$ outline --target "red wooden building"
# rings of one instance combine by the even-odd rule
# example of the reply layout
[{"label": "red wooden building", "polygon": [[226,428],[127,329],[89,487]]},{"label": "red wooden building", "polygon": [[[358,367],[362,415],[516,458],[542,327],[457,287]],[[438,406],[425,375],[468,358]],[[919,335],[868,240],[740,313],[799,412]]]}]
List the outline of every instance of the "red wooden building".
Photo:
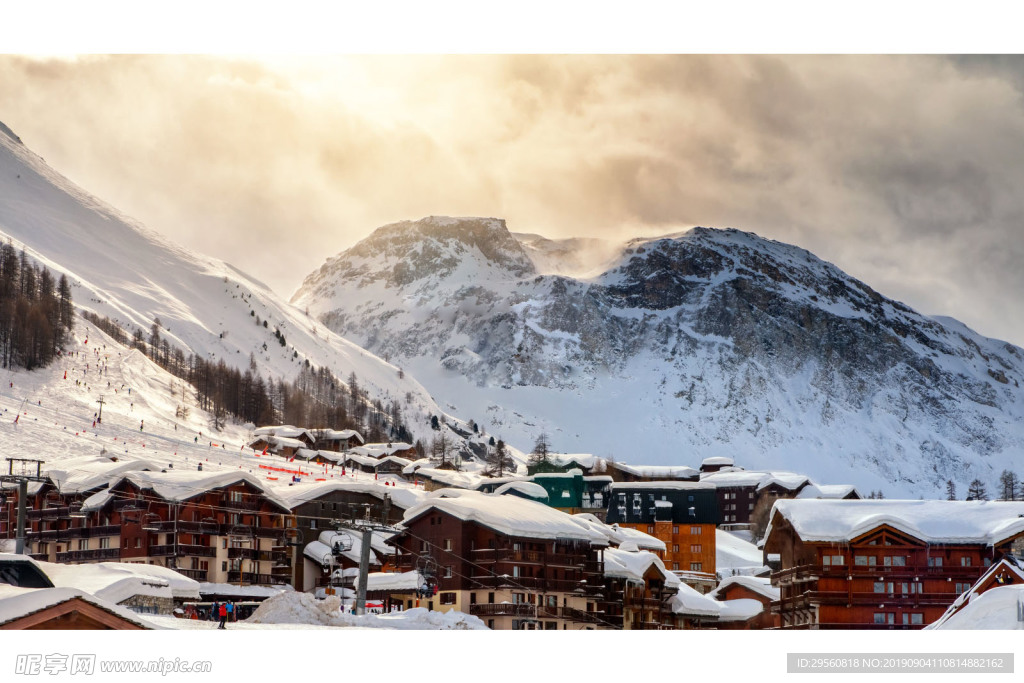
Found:
[{"label": "red wooden building", "polygon": [[1024,502],[849,500],[781,500],[774,505],[764,547],[770,564],[777,554],[779,567],[771,576],[772,584],[782,591],[771,610],[779,615],[783,629],[865,628],[870,629],[919,629],[939,618],[960,594],[968,590],[1024,533]]}]

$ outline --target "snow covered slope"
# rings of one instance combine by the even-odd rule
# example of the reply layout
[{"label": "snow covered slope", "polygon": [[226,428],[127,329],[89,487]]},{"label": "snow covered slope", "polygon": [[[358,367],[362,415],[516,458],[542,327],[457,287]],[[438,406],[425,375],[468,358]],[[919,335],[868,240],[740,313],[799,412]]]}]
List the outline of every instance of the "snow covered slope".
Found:
[{"label": "snow covered slope", "polygon": [[587,279],[547,274],[559,250],[531,235],[519,242],[499,219],[432,217],[386,226],[308,276],[292,301],[353,341],[410,369],[448,409],[515,443],[529,444],[541,429],[549,432],[554,450],[591,452],[625,461],[693,465],[710,456],[730,456],[749,468],[800,471],[823,483],[849,483],[892,496],[940,495],[948,478],[965,487],[975,476],[993,485],[1002,468],[1013,468],[1024,444],[1023,350],[1006,343],[984,338],[952,319],[926,317],[888,298],[804,250],[739,231],[699,228],[669,237],[630,240],[607,269]]},{"label": "snow covered slope", "polygon": [[[251,353],[264,379],[292,378],[307,359],[315,367],[326,366],[343,380],[353,371],[371,399],[412,399],[403,406],[410,428],[420,433],[428,415],[440,412],[425,390],[409,374],[399,377],[398,368],[330,332],[324,326],[282,300],[259,281],[235,269],[228,263],[193,253],[124,216],[62,177],[31,151],[5,126],[0,125],[0,239],[9,240],[54,271],[66,273],[72,282],[74,303],[79,308],[111,317],[130,332],[139,327],[147,334],[156,318],[162,323],[161,336],[186,351],[241,369],[249,367]],[[275,268],[275,245],[267,245],[266,268]],[[275,330],[283,335],[287,344],[280,345]]]}]

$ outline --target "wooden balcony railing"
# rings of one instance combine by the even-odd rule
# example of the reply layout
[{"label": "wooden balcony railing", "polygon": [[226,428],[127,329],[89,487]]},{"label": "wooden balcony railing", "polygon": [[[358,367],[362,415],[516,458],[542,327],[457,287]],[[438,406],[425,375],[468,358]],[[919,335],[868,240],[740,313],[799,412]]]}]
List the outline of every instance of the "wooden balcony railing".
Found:
[{"label": "wooden balcony railing", "polygon": [[120,559],[120,548],[107,548],[105,549],[79,550],[61,553],[57,553],[56,560],[58,563],[67,562],[92,561],[108,561]]}]

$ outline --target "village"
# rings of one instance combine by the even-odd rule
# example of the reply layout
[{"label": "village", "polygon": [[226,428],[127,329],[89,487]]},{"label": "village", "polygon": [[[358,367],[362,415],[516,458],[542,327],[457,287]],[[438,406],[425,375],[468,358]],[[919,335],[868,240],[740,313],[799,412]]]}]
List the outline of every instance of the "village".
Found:
[{"label": "village", "polygon": [[[1024,502],[866,499],[851,485],[814,482],[799,473],[748,470],[728,457],[704,458],[695,468],[634,465],[585,454],[536,453],[497,475],[425,456],[409,443],[365,443],[360,433],[279,425],[257,428],[243,448],[253,467],[217,467],[198,457],[189,466],[110,454],[63,459],[56,468],[18,475],[12,459],[0,500],[0,581],[0,628],[147,628],[147,618],[216,619],[216,607],[229,602],[239,623],[274,601],[329,601],[341,613],[466,615],[477,627],[498,630],[849,629],[918,629],[966,620],[975,599],[1000,588],[1024,585]],[[1010,587],[1009,604],[1017,605],[1019,589]],[[1023,619],[1019,605],[1008,619]]]}]

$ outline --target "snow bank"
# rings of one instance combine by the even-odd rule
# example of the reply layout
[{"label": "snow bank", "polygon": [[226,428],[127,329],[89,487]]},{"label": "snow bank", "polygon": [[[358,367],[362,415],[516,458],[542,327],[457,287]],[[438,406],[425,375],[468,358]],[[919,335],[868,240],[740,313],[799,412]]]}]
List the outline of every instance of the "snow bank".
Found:
[{"label": "snow bank", "polygon": [[372,615],[357,616],[341,613],[341,601],[336,595],[319,600],[309,593],[285,593],[266,600],[246,621],[258,624],[301,624],[342,627],[364,627],[409,630],[488,630],[479,618],[456,611],[443,612],[429,611],[423,607],[385,615]]}]

